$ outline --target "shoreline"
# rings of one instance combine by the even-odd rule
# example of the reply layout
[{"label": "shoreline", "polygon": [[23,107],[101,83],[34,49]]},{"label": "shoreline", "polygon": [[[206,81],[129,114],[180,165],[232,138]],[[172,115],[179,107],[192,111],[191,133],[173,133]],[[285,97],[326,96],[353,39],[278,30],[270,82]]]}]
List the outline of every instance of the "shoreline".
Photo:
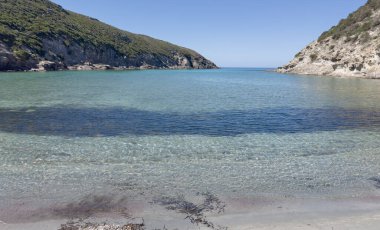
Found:
[{"label": "shoreline", "polygon": [[340,74],[342,75],[336,74],[321,74],[313,73],[297,72],[293,72],[281,71],[281,69],[274,69],[273,72],[281,74],[294,75],[309,77],[325,77],[330,78],[349,79],[361,79],[376,80],[380,80],[380,74],[375,77],[371,76],[366,76],[358,74]]},{"label": "shoreline", "polygon": [[205,69],[203,70],[212,69],[220,69],[220,67],[208,68],[198,68],[181,66],[177,66],[161,67],[148,65],[136,66],[114,66],[106,64],[99,64],[87,63],[69,66],[62,65],[64,64],[47,61],[41,61],[36,68],[33,68],[25,70],[19,69],[21,70],[10,70],[0,71],[5,73],[10,72],[44,72],[67,71],[100,71],[113,70],[117,71],[134,70],[194,70]]},{"label": "shoreline", "polygon": [[64,218],[58,218],[46,219],[38,221],[21,223],[6,223],[0,220],[0,230],[14,230],[21,229],[36,230],[49,229],[56,230],[60,229],[65,230],[73,226],[79,227],[88,226],[84,229],[102,230],[106,229],[110,230],[127,229],[133,230],[152,229],[165,229],[169,230],[174,229],[215,229],[219,230],[224,229],[242,230],[255,229],[269,230],[286,229],[312,230],[317,229],[335,230],[340,229],[344,230],[355,229],[377,230],[380,225],[380,196],[368,196],[370,197],[352,198],[306,199],[260,200],[240,198],[228,200],[225,212],[221,213],[211,213],[207,214],[207,221],[212,224],[208,226],[201,223],[192,223],[184,213],[167,209],[163,207],[137,204],[131,205],[135,211],[134,216],[140,217],[129,217],[125,218],[118,216],[113,213],[98,213],[86,219],[79,220]]}]

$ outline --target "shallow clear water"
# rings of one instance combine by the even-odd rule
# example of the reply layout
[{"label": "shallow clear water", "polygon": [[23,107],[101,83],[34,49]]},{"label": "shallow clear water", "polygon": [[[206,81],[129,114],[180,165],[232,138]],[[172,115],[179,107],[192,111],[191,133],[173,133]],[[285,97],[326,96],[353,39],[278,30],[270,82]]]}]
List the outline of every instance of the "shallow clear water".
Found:
[{"label": "shallow clear water", "polygon": [[67,202],[84,196],[105,194],[126,195],[129,199],[149,201],[152,197],[176,194],[194,194],[207,191],[222,197],[240,198],[271,197],[339,197],[362,196],[377,194],[376,181],[369,180],[380,176],[380,81],[360,79],[346,79],[296,76],[279,74],[257,69],[223,69],[218,70],[91,72],[5,73],[0,73],[0,209],[27,203],[49,206],[54,203]]}]

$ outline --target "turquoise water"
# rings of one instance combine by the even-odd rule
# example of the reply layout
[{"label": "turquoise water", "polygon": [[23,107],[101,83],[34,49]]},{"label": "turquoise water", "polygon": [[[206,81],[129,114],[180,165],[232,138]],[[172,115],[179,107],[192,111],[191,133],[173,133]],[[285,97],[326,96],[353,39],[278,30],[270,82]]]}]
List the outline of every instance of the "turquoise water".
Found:
[{"label": "turquoise water", "polygon": [[[373,80],[308,77],[279,74],[260,69],[222,69],[218,70],[149,71],[61,72],[33,73],[0,73],[0,210],[24,210],[37,210],[88,196],[107,194],[122,195],[136,201],[149,201],[155,197],[176,194],[195,194],[199,192],[210,192],[222,198],[289,197],[357,197],[379,194],[375,178],[380,178],[380,81]],[[11,219],[9,212],[0,212],[0,219]]]}]

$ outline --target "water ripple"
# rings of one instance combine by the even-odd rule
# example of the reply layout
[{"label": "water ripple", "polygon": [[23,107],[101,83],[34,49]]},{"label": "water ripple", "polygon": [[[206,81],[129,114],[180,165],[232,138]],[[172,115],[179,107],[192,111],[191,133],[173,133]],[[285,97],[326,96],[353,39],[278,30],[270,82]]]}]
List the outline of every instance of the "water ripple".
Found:
[{"label": "water ripple", "polygon": [[60,107],[41,107],[39,108],[0,109],[0,131],[11,133],[39,135],[72,136],[86,137],[105,136],[148,135],[194,135],[217,136],[235,136],[243,134],[260,133],[274,133],[278,134],[297,133],[308,133],[324,131],[332,131],[350,129],[380,129],[380,111],[374,110],[335,108],[266,108],[247,110],[229,110],[214,112],[201,112],[184,114],[180,113],[146,111],[134,109],[126,109],[121,107],[105,108],[82,108]]}]

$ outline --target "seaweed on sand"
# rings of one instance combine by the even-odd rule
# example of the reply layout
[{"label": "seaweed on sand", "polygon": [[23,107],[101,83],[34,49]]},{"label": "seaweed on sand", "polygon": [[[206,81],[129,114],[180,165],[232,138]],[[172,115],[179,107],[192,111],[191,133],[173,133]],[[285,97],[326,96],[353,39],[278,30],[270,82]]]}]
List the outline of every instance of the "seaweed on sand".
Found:
[{"label": "seaweed on sand", "polygon": [[380,177],[372,177],[368,180],[374,181],[375,183],[375,185],[374,186],[379,189],[380,189]]},{"label": "seaweed on sand", "polygon": [[[132,223],[127,220],[135,220],[127,212],[125,197],[117,198],[113,196],[87,196],[77,202],[74,202],[53,210],[53,215],[57,217],[62,217],[71,219],[66,223],[61,225],[61,227],[57,230],[141,230],[145,230],[144,220],[136,223]],[[224,213],[226,205],[216,196],[208,192],[206,193],[200,193],[196,194],[200,201],[195,203],[186,200],[185,195],[178,195],[173,197],[165,196],[154,199],[152,203],[160,205],[169,210],[184,214],[186,219],[190,220],[191,224],[202,225],[211,229],[220,230],[225,230],[228,228],[217,225],[208,220],[206,214],[217,213]],[[111,212],[121,214],[126,218],[126,225],[118,225],[105,223],[95,223],[89,220],[93,215],[100,213],[106,213]]]},{"label": "seaweed on sand", "polygon": [[101,195],[103,196],[87,196],[76,202],[70,203],[62,207],[54,209],[52,215],[58,217],[69,218],[70,220],[66,223],[61,225],[60,230],[96,230],[100,229],[105,230],[144,230],[145,228],[144,220],[142,218],[142,221],[137,223],[129,223],[125,225],[119,225],[104,223],[95,223],[87,220],[93,216],[93,215],[101,213],[110,213],[108,212],[116,213],[130,220],[134,219],[128,214],[126,205],[127,201],[126,197],[120,197]]},{"label": "seaweed on sand", "polygon": [[58,217],[69,218],[73,219],[76,218],[88,218],[95,214],[99,213],[112,212],[120,214],[125,217],[129,217],[126,206],[127,198],[125,197],[116,198],[113,196],[109,196],[104,195],[100,196],[87,196],[83,198],[79,201],[70,203],[62,207],[56,208],[53,211],[53,215]]},{"label": "seaweed on sand", "polygon": [[216,196],[208,192],[206,193],[198,193],[197,196],[203,197],[202,202],[198,204],[193,203],[187,200],[184,195],[178,195],[174,197],[166,196],[161,197],[154,199],[153,204],[157,204],[162,206],[169,210],[175,211],[183,214],[186,216],[185,219],[189,219],[192,224],[201,225],[205,226],[209,228],[218,230],[227,229],[227,227],[223,227],[215,224],[208,220],[206,214],[209,213],[224,213],[226,205]]},{"label": "seaweed on sand", "polygon": [[140,224],[129,224],[121,226],[122,225],[109,225],[105,223],[103,224],[86,223],[76,222],[69,222],[65,224],[62,224],[60,228],[57,230],[99,230],[97,229],[106,230],[145,230],[145,226],[144,223]]}]

